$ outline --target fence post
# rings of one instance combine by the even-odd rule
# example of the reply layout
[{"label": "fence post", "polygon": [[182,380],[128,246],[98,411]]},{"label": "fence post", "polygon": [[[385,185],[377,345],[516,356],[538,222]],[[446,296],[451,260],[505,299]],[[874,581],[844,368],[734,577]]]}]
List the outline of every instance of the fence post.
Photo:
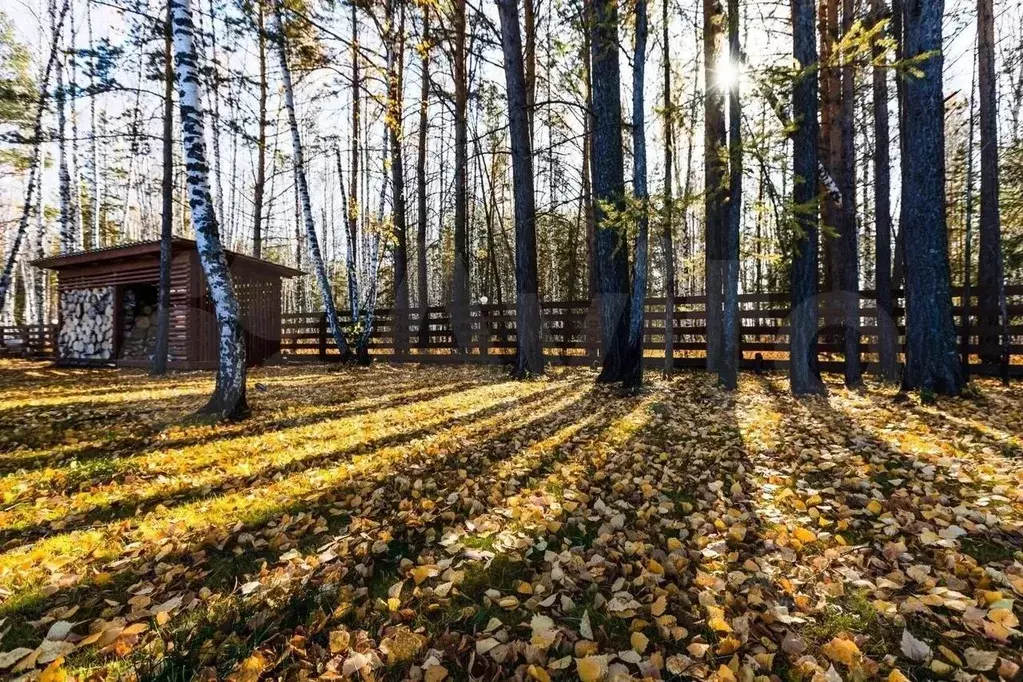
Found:
[{"label": "fence post", "polygon": [[320,316],[318,332],[319,356],[321,360],[325,360],[327,355],[327,315],[325,311]]},{"label": "fence post", "polygon": [[481,356],[485,357],[489,355],[490,333],[490,328],[488,315],[484,305],[480,305],[479,310],[479,332],[478,339]]},{"label": "fence post", "polygon": [[585,316],[584,324],[586,332],[586,355],[590,364],[597,362],[598,358],[600,338],[599,321],[600,318],[599,307],[596,300],[591,299],[587,308]]}]

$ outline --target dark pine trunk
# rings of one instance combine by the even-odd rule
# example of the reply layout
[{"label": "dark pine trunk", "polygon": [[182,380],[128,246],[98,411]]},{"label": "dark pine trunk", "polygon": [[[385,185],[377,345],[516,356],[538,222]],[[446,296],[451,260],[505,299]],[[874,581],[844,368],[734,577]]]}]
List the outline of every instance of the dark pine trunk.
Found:
[{"label": "dark pine trunk", "polygon": [[538,284],[532,156],[527,101],[527,91],[522,58],[522,46],[516,0],[498,0],[498,4],[508,101],[512,160],[516,244],[515,263],[516,295],[516,346],[517,352],[515,376],[521,379],[541,374],[543,370],[543,351],[540,338],[540,316],[538,296]]},{"label": "dark pine trunk", "polygon": [[723,157],[726,137],[726,124],[724,110],[724,91],[716,82],[721,49],[724,14],[720,0],[703,0],[705,91],[704,99],[705,229],[705,258],[707,371],[717,372],[721,363],[723,340],[722,302],[724,272],[723,263],[724,237],[726,218],[723,198],[725,189],[725,161]]},{"label": "dark pine trunk", "polygon": [[995,47],[993,0],[978,0],[978,74],[980,117],[980,194],[978,303],[984,313],[981,317],[980,356],[984,363],[997,364],[1001,358],[998,337],[999,308],[1004,284],[1001,248],[1001,230],[999,212],[999,187],[996,76],[995,71]]},{"label": "dark pine trunk", "polygon": [[[738,384],[738,368],[740,356],[740,325],[738,299],[739,269],[739,240],[742,194],[742,165],[741,108],[738,77],[729,89],[729,188],[724,240],[725,254],[724,270],[723,333],[722,356],[719,363],[718,374],[721,385],[730,390],[736,389]],[[740,58],[738,0],[728,0],[728,28],[729,58],[737,69]]]},{"label": "dark pine trunk", "polygon": [[590,5],[591,60],[593,127],[592,187],[595,207],[597,279],[602,339],[603,366],[597,382],[617,382],[625,378],[629,314],[629,277],[625,230],[620,220],[625,208],[624,162],[623,158],[617,4],[612,0],[587,0]]},{"label": "dark pine trunk", "polygon": [[[897,378],[897,330],[893,314],[892,279],[890,180],[891,172],[889,144],[889,123],[887,69],[883,64],[873,67],[873,120],[875,140],[875,152],[873,162],[875,182],[875,301],[877,316],[879,355],[878,375],[884,382],[894,382]],[[883,0],[872,0],[871,7],[875,20],[880,20],[884,13]],[[885,49],[878,43],[874,49],[876,59],[881,59]]]},{"label": "dark pine trunk", "polygon": [[664,260],[666,301],[664,323],[664,374],[670,374],[674,368],[674,302],[676,294],[676,283],[673,238],[673,179],[674,175],[673,162],[673,102],[671,94],[671,71],[668,2],[664,1],[662,5],[662,31],[664,95],[664,211],[662,231],[662,248]]},{"label": "dark pine trunk", "polygon": [[392,27],[388,42],[390,70],[388,76],[388,126],[391,156],[392,204],[392,224],[395,237],[394,256],[394,324],[395,352],[400,355],[407,354],[409,345],[408,328],[409,298],[408,273],[408,245],[406,222],[404,167],[402,155],[402,121],[404,30],[404,4],[400,10],[400,19],[394,29],[393,3],[388,3],[389,23]]},{"label": "dark pine trunk", "polygon": [[455,158],[454,169],[454,254],[451,315],[456,347],[459,352],[468,352],[470,340],[469,301],[469,288],[468,217],[468,165],[467,134],[468,79],[466,57],[466,0],[455,0],[454,31],[454,154]]},{"label": "dark pine trunk", "polygon": [[952,315],[945,207],[944,103],[942,89],[942,28],[943,0],[906,0],[904,13],[905,55],[907,59],[918,59],[922,77],[905,79],[905,113],[902,131],[906,154],[902,170],[902,200],[904,219],[907,339],[906,366],[903,378],[904,388],[958,396],[962,389],[963,378],[957,355]]},{"label": "dark pine trunk", "polygon": [[170,4],[168,3],[165,31],[164,60],[164,70],[165,80],[164,89],[162,171],[161,192],[162,196],[161,235],[159,275],[157,331],[156,342],[150,373],[155,376],[166,374],[169,348],[170,300],[173,224],[173,98],[174,84],[172,18]]},{"label": "dark pine trunk", "polygon": [[[839,302],[843,317],[844,376],[846,386],[855,387],[861,385],[859,295],[859,264],[856,211],[855,134],[854,122],[855,68],[847,57],[841,71],[841,105],[839,110],[841,142],[841,171],[842,194],[840,214],[840,228],[837,247],[840,255],[836,277],[840,292]],[[853,0],[842,0],[842,24],[843,36],[851,34],[854,22]]]},{"label": "dark pine trunk", "polygon": [[423,31],[422,42],[420,107],[416,171],[417,193],[417,291],[419,311],[419,346],[425,346],[429,341],[428,315],[429,297],[427,251],[427,192],[426,169],[430,74],[430,9],[424,6],[423,15]]},{"label": "dark pine trunk", "polygon": [[793,201],[798,232],[794,239],[791,272],[790,388],[797,395],[820,394],[825,391],[818,372],[817,352],[818,220],[817,194],[818,144],[817,103],[818,99],[815,0],[792,0],[793,55],[801,70],[793,86],[793,170],[794,174]]},{"label": "dark pine trunk", "polygon": [[637,230],[634,253],[631,300],[629,306],[629,329],[624,371],[624,385],[626,389],[637,390],[642,384],[643,345],[644,337],[644,307],[646,292],[648,261],[649,200],[647,187],[644,100],[645,58],[648,30],[646,0],[635,0],[635,39],[633,69],[632,115],[633,169],[634,194],[637,204]]}]

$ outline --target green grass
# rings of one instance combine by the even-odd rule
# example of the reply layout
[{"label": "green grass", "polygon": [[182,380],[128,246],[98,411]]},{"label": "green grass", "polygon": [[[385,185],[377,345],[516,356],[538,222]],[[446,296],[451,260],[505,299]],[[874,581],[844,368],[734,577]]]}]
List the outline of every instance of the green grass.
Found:
[{"label": "green grass", "polygon": [[901,629],[883,617],[874,606],[867,590],[856,590],[829,602],[823,613],[815,620],[802,626],[802,634],[808,639],[822,645],[840,633],[865,635],[869,638],[864,646],[864,651],[869,655],[882,655],[898,651],[901,634]]},{"label": "green grass", "polygon": [[1010,546],[985,538],[968,536],[961,539],[960,544],[962,553],[967,554],[977,561],[979,565],[983,566],[987,564],[1010,561],[1014,558],[1014,549]]}]

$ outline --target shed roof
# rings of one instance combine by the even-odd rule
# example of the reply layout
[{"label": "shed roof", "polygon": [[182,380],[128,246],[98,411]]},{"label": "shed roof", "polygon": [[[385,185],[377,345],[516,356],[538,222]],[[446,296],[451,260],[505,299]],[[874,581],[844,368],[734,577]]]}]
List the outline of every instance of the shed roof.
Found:
[{"label": "shed roof", "polygon": [[[121,261],[129,261],[142,257],[159,255],[161,240],[154,240],[131,243],[92,250],[83,251],[35,260],[31,264],[37,267],[59,271],[65,269],[102,263]],[[304,275],[303,271],[231,251],[225,250],[230,264],[239,263],[252,269],[284,278],[294,277]],[[172,240],[172,251],[196,250],[196,241],[175,236]]]}]

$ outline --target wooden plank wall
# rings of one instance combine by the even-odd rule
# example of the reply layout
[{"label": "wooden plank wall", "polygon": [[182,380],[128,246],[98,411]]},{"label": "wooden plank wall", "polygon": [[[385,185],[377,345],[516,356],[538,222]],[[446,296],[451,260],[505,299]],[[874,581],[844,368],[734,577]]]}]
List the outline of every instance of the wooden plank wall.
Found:
[{"label": "wooden plank wall", "polygon": [[[280,350],[282,324],[281,315],[281,279],[275,276],[266,277],[244,268],[236,267],[232,269],[232,279],[241,314],[241,320],[245,337],[247,363],[251,366],[256,365],[277,354]],[[192,364],[197,367],[215,367],[218,361],[218,330],[212,300],[209,295],[196,257],[194,291],[201,292],[201,300],[197,301],[194,311],[196,315]]]},{"label": "wooden plank wall", "polygon": [[[60,273],[58,277],[58,291],[73,289],[136,284],[156,285],[159,280],[159,254],[151,257],[139,258],[131,262],[113,262],[79,268]],[[187,252],[174,253],[171,271],[169,353],[171,362],[177,363],[187,361],[189,349],[188,310],[191,303],[189,293],[190,264]],[[119,320],[121,311],[115,309],[115,318]],[[116,305],[120,306],[121,297],[114,298]],[[116,328],[115,339],[123,330]]]}]

